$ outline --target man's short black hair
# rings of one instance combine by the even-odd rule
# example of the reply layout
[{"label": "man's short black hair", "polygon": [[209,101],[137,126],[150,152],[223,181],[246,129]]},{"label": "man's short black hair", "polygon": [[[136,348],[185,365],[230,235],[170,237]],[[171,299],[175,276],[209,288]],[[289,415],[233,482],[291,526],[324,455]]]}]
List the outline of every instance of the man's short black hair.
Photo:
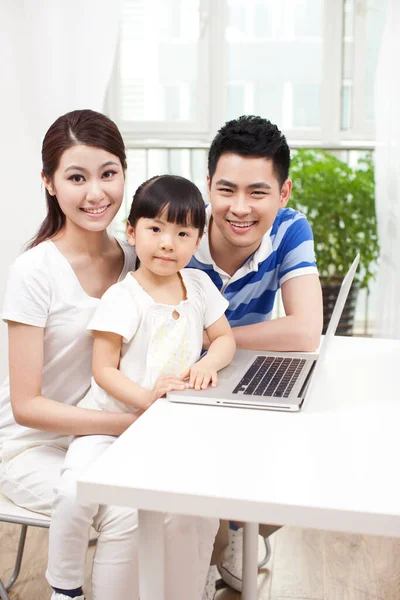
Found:
[{"label": "man's short black hair", "polygon": [[216,170],[218,161],[222,155],[229,153],[252,157],[263,157],[272,161],[275,174],[281,187],[289,175],[290,159],[290,151],[285,137],[277,127],[268,120],[258,116],[244,115],[236,119],[229,121],[219,130],[210,147],[208,158],[208,173],[211,180]]}]

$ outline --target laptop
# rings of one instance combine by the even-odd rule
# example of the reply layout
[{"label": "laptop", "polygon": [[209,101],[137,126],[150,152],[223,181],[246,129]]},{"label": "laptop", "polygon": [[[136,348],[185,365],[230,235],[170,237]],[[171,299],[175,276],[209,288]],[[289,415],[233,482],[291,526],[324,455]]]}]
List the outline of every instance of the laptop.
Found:
[{"label": "laptop", "polygon": [[174,402],[260,409],[269,410],[298,411],[304,406],[305,398],[309,394],[311,381],[314,384],[322,363],[326,357],[327,351],[336,331],[357,267],[359,260],[359,253],[354,260],[342,283],[325,336],[318,353],[278,352],[247,350],[237,349],[233,362],[218,373],[218,387],[199,391],[191,389],[168,392],[167,399]]}]

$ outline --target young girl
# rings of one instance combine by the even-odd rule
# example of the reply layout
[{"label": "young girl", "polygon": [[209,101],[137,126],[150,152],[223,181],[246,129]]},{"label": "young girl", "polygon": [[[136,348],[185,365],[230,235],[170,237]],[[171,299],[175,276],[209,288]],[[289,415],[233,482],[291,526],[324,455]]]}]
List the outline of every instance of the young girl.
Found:
[{"label": "young girl", "polygon": [[[203,233],[205,222],[204,202],[196,186],[182,177],[165,175],[152,178],[140,186],[135,195],[128,220],[127,235],[129,244],[135,246],[140,265],[137,271],[128,273],[124,280],[112,286],[104,295],[89,324],[94,337],[93,368],[94,380],[90,391],[79,405],[86,408],[122,413],[142,411],[170,390],[188,386],[198,389],[217,384],[217,371],[231,362],[235,349],[234,338],[224,313],[228,304],[206,274],[198,270],[184,269],[197,247]],[[84,461],[85,467],[100,454],[116,439],[110,436],[84,436],[75,439],[69,449],[51,524],[49,556],[56,556],[59,567],[71,561],[72,556],[84,562],[91,519],[91,507],[80,510],[80,518],[76,519],[74,491],[71,486]],[[189,547],[198,547],[198,559],[194,562],[191,554],[180,552],[178,590],[172,591],[172,583],[167,581],[167,597],[173,600],[201,599],[218,522],[214,519],[190,518],[185,529]],[[200,361],[204,328],[210,340],[209,352]],[[131,590],[130,600],[138,599],[137,587]]]},{"label": "young girl", "polygon": [[[136,257],[132,248],[107,235],[106,229],[120,207],[123,196],[126,159],[123,141],[115,124],[105,116],[89,110],[70,112],[56,120],[45,135],[42,150],[43,169],[42,176],[46,191],[47,215],[29,250],[20,256],[11,267],[2,317],[9,325],[9,375],[0,390],[0,443],[1,447],[0,486],[2,492],[18,505],[50,516],[66,453],[72,436],[98,434],[118,436],[138,418],[136,414],[86,410],[76,406],[90,388],[93,338],[86,331],[87,325],[106,290],[134,268]],[[107,506],[92,506],[93,523],[99,534],[92,574],[93,600],[130,599],[132,588],[136,587],[137,513],[129,509]],[[59,570],[50,567],[47,575],[52,586],[68,591],[66,597],[77,596],[84,579],[83,564],[75,571],[73,563],[65,563]],[[169,518],[167,527],[175,533],[177,549],[186,548],[179,517]]]}]

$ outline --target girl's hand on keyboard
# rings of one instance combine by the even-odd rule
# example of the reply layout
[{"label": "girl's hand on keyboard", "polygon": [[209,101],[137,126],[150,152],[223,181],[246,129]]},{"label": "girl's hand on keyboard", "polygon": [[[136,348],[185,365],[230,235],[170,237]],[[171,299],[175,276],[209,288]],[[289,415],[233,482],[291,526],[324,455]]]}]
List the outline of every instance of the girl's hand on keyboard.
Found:
[{"label": "girl's hand on keyboard", "polygon": [[181,375],[182,379],[189,379],[188,387],[192,389],[199,390],[207,389],[207,386],[216,387],[218,380],[217,371],[209,357],[205,356],[196,363]]}]

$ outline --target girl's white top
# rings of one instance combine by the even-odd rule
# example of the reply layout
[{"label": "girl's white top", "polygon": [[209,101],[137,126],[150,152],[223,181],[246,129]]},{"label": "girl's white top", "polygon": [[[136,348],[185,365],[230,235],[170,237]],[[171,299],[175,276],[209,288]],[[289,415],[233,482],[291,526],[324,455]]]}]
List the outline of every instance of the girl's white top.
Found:
[{"label": "girl's white top", "polygon": [[[89,324],[88,329],[115,333],[123,337],[121,352],[120,371],[141,386],[151,389],[160,377],[166,375],[179,375],[198,360],[202,351],[203,331],[218,320],[224,313],[228,304],[211,280],[204,272],[194,269],[184,269],[180,272],[186,291],[186,299],[175,305],[157,304],[144,290],[130,272],[122,282],[112,285],[104,295]],[[100,409],[118,412],[135,411],[136,409],[118,401],[108,394],[92,380],[92,387],[88,394],[79,405],[87,408]]]},{"label": "girl's white top", "polygon": [[[44,349],[42,383],[42,395],[65,404],[76,405],[84,397],[90,387],[93,338],[87,331],[87,326],[100,300],[90,296],[83,289],[69,262],[61,253],[52,241],[46,241],[19,256],[10,268],[2,316],[3,321],[13,321],[38,327],[44,328]],[[11,409],[9,382],[8,376],[0,389],[0,447],[4,462],[28,447],[44,444],[67,447],[70,437],[23,427],[16,423]],[[127,273],[135,268],[136,255],[134,249],[127,244],[119,242],[125,255],[124,264],[119,280],[124,279]]]}]

